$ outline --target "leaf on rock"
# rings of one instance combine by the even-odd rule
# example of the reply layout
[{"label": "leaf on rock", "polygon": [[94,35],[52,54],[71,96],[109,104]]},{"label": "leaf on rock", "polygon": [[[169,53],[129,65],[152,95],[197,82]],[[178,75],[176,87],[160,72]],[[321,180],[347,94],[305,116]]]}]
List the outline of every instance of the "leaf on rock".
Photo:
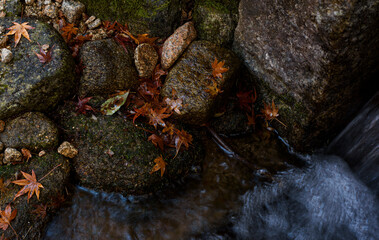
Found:
[{"label": "leaf on rock", "polygon": [[46,217],[47,211],[48,206],[43,204],[41,204],[37,206],[36,207],[32,212],[33,213],[38,217],[42,219],[44,219]]},{"label": "leaf on rock", "polygon": [[69,42],[72,38],[74,36],[78,33],[78,28],[74,27],[74,24],[70,24],[70,23],[68,24],[61,29],[62,33],[62,37],[64,38],[66,42]]},{"label": "leaf on rock", "polygon": [[165,171],[167,163],[164,161],[162,155],[161,156],[156,158],[154,161],[156,164],[155,164],[150,172],[150,174],[151,174],[159,170],[161,171],[161,176],[162,178]]},{"label": "leaf on rock", "polygon": [[10,226],[10,222],[15,218],[17,213],[17,209],[11,210],[11,206],[9,205],[8,204],[4,211],[3,212],[0,207],[0,214],[1,215],[0,222],[0,229],[7,230],[8,226]]},{"label": "leaf on rock", "polygon": [[203,90],[208,93],[213,97],[216,97],[218,94],[223,92],[224,91],[220,89],[216,81],[212,79],[212,84],[207,86],[207,89]]},{"label": "leaf on rock", "polygon": [[31,42],[27,30],[34,29],[34,27],[28,25],[28,22],[23,22],[25,23],[20,24],[16,22],[13,22],[14,25],[6,29],[11,30],[5,35],[15,35],[15,48],[19,42],[21,38],[21,36],[23,36]]},{"label": "leaf on rock", "polygon": [[171,114],[165,114],[167,108],[162,108],[162,109],[154,111],[153,109],[150,109],[150,114],[148,115],[149,119],[149,124],[153,125],[155,128],[156,129],[157,129],[157,125],[162,125],[160,126],[165,127],[166,125],[163,119],[167,118],[171,116]]},{"label": "leaf on rock", "polygon": [[241,91],[237,93],[237,97],[239,102],[240,107],[244,110],[248,112],[252,111],[252,105],[256,102],[257,98],[257,94],[255,88],[254,89],[254,93],[252,90],[244,92]]},{"label": "leaf on rock", "polygon": [[264,109],[261,110],[262,113],[265,120],[270,121],[278,117],[279,116],[278,111],[280,109],[276,108],[276,107],[273,100],[272,101],[271,107],[269,104],[264,103]]},{"label": "leaf on rock", "polygon": [[43,188],[43,186],[41,183],[37,182],[36,176],[34,170],[32,170],[32,175],[26,173],[21,171],[21,172],[25,178],[20,180],[12,181],[12,183],[19,185],[24,186],[16,195],[14,198],[15,199],[20,196],[21,196],[26,193],[28,193],[28,199],[27,197],[28,202],[29,200],[35,192],[38,200],[40,191],[39,188]]},{"label": "leaf on rock", "polygon": [[50,62],[52,59],[52,51],[54,47],[53,45],[47,52],[46,52],[41,45],[38,44],[40,48],[39,53],[39,54],[35,52],[34,52],[38,58],[41,64],[42,63],[44,64]]},{"label": "leaf on rock", "polygon": [[229,68],[225,68],[223,67],[225,63],[225,61],[218,62],[217,58],[215,58],[215,60],[212,64],[212,69],[213,69],[212,73],[213,77],[217,77],[222,78],[222,73],[226,72],[230,69]]},{"label": "leaf on rock", "polygon": [[101,111],[103,115],[112,115],[120,109],[125,103],[128,97],[130,91],[129,90],[127,91],[120,92],[120,94],[110,98],[104,102],[101,106]]},{"label": "leaf on rock", "polygon": [[26,160],[24,161],[28,161],[32,156],[31,153],[28,149],[22,148],[21,151],[22,154],[24,159]]},{"label": "leaf on rock", "polygon": [[90,106],[86,104],[92,99],[92,97],[82,98],[82,99],[78,97],[78,103],[76,105],[76,109],[77,113],[84,114],[85,116],[86,112],[87,111],[96,111]]},{"label": "leaf on rock", "polygon": [[174,159],[177,155],[182,145],[183,143],[187,150],[189,146],[189,144],[191,144],[193,139],[191,134],[187,133],[186,131],[182,129],[183,130],[176,130],[175,142],[176,153],[174,157]]},{"label": "leaf on rock", "polygon": [[164,144],[163,139],[159,136],[155,134],[153,134],[148,137],[148,141],[151,141],[155,146],[160,148],[163,152],[164,148]]}]

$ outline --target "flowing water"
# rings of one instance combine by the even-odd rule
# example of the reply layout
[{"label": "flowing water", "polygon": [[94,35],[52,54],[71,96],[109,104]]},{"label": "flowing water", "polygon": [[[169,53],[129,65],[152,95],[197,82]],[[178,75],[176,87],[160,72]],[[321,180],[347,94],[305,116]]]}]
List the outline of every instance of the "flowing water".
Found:
[{"label": "flowing water", "polygon": [[[63,208],[50,224],[44,239],[178,239],[379,239],[379,209],[377,192],[374,183],[378,178],[379,172],[369,171],[374,166],[378,166],[378,135],[365,134],[363,130],[353,131],[358,123],[371,133],[379,129],[377,122],[379,118],[377,100],[368,104],[362,112],[332,144],[327,155],[297,156],[304,164],[294,164],[294,157],[286,153],[284,161],[273,149],[278,147],[272,142],[265,143],[265,136],[250,137],[247,142],[234,141],[234,146],[248,159],[274,173],[272,182],[262,182],[253,177],[253,172],[232,158],[228,158],[214,143],[208,144],[202,175],[194,175],[163,193],[145,196],[125,196],[96,192],[78,187],[68,207]],[[358,175],[352,172],[347,163],[341,158],[330,154],[337,154],[347,159],[352,168]],[[364,177],[367,171],[367,177],[364,184],[358,176]],[[245,148],[252,145],[254,150]]]}]

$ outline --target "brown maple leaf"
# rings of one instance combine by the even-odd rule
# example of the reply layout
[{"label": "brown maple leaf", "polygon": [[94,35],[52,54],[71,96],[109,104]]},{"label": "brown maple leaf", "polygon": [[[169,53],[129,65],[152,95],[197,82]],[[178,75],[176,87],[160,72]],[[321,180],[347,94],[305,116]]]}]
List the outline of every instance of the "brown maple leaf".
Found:
[{"label": "brown maple leaf", "polygon": [[150,34],[138,34],[137,41],[139,41],[135,43],[137,44],[148,43],[148,44],[153,45],[154,43],[158,38],[159,37],[155,37],[151,38],[147,36]]},{"label": "brown maple leaf", "polygon": [[153,125],[155,128],[156,130],[157,126],[157,125],[161,125],[163,127],[167,126],[163,120],[163,119],[167,118],[171,116],[171,114],[165,114],[167,108],[163,108],[155,111],[152,109],[150,109],[150,114],[148,115],[149,119],[149,124]]},{"label": "brown maple leaf", "polygon": [[159,136],[155,134],[153,134],[148,137],[148,141],[151,141],[155,146],[160,148],[163,152],[164,148],[164,144],[163,139]]},{"label": "brown maple leaf", "polygon": [[217,77],[222,78],[222,73],[226,72],[230,69],[229,68],[225,68],[223,67],[225,63],[225,61],[218,62],[217,58],[215,58],[215,60],[212,64],[212,70],[213,68],[212,73],[213,77]]},{"label": "brown maple leaf", "polygon": [[78,28],[74,27],[74,24],[70,24],[70,23],[68,24],[61,29],[62,33],[62,37],[64,38],[66,42],[69,42],[72,38],[74,36],[78,33]]},{"label": "brown maple leaf", "polygon": [[173,136],[176,130],[175,125],[170,123],[167,123],[166,126],[162,131],[163,133],[167,133],[171,136]]},{"label": "brown maple leaf", "polygon": [[39,54],[35,52],[34,52],[38,58],[40,62],[41,63],[45,64],[51,61],[52,59],[52,51],[54,47],[53,45],[48,51],[45,51],[41,45],[39,44],[38,44],[40,48],[39,53]]},{"label": "brown maple leaf", "polygon": [[151,108],[151,104],[147,103],[145,103],[141,108],[135,109],[134,108],[134,112],[133,123],[134,123],[136,119],[140,116],[147,116],[149,113]]},{"label": "brown maple leaf", "polygon": [[78,97],[78,103],[76,103],[76,109],[77,113],[82,114],[86,115],[84,114],[88,113],[85,111],[91,111],[95,112],[95,110],[90,106],[86,104],[92,99],[92,97],[82,98]]},{"label": "brown maple leaf", "polygon": [[28,149],[22,148],[21,151],[22,154],[24,159],[26,160],[24,161],[28,161],[32,156],[31,153]]},{"label": "brown maple leaf", "polygon": [[47,211],[48,206],[43,204],[39,204],[41,205],[37,205],[35,209],[31,212],[37,215],[37,217],[42,218],[40,219],[44,219],[46,217]]},{"label": "brown maple leaf", "polygon": [[237,93],[237,96],[240,107],[244,110],[248,112],[250,112],[252,109],[253,104],[256,102],[257,98],[257,94],[255,88],[254,89],[254,93],[253,90],[247,91],[245,92],[241,91]]},{"label": "brown maple leaf", "polygon": [[260,111],[264,114],[258,116],[263,116],[263,117],[265,120],[267,125],[268,125],[267,121],[271,121],[275,119],[277,121],[285,127],[287,126],[279,120],[277,118],[279,115],[278,110],[279,112],[279,108],[276,108],[276,107],[273,100],[272,101],[271,107],[269,104],[264,103],[264,109],[263,109]]},{"label": "brown maple leaf", "polygon": [[15,195],[14,199],[28,192],[28,196],[27,201],[31,198],[34,193],[36,194],[38,200],[40,191],[39,188],[43,188],[43,186],[41,183],[37,182],[36,176],[34,170],[32,170],[32,175],[26,173],[21,171],[21,172],[25,178],[20,180],[13,181],[11,182],[18,185],[25,186]]},{"label": "brown maple leaf", "polygon": [[7,190],[7,188],[11,181],[9,179],[4,182],[4,179],[2,178],[0,178],[0,191],[1,193],[5,193]]},{"label": "brown maple leaf", "polygon": [[164,161],[162,155],[161,156],[156,158],[154,161],[156,164],[155,164],[150,172],[150,174],[151,174],[159,170],[161,171],[161,176],[162,178],[165,171],[167,163]]},{"label": "brown maple leaf", "polygon": [[17,212],[17,209],[11,210],[11,206],[9,205],[8,204],[4,211],[3,212],[0,207],[0,214],[1,215],[0,222],[0,229],[7,230],[8,226],[11,226],[10,223],[16,216]]},{"label": "brown maple leaf", "polygon": [[220,89],[216,81],[212,79],[212,84],[207,86],[207,89],[203,90],[208,93],[213,97],[216,97],[218,94],[223,92],[224,91]]},{"label": "brown maple leaf", "polygon": [[173,100],[169,98],[165,98],[165,102],[169,108],[170,110],[175,111],[177,114],[181,114],[180,109],[181,107],[182,109],[182,100],[179,98],[175,100]]},{"label": "brown maple leaf", "polygon": [[175,131],[176,136],[174,138],[175,143],[176,153],[174,157],[174,159],[177,155],[183,143],[187,150],[189,146],[189,144],[191,144],[193,139],[191,134],[187,133],[186,131],[182,129],[183,130],[176,130],[176,133]]},{"label": "brown maple leaf", "polygon": [[6,29],[9,30],[11,30],[5,35],[15,35],[15,48],[19,42],[21,38],[21,36],[23,36],[31,42],[27,30],[34,29],[34,27],[28,25],[28,22],[23,22],[25,23],[20,24],[16,22],[13,22],[14,25]]}]

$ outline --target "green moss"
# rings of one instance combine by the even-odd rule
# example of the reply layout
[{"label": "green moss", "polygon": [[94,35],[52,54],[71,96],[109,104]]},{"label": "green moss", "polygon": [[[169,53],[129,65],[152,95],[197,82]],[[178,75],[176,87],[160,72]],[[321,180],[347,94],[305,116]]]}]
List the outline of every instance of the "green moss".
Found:
[{"label": "green moss", "polygon": [[239,0],[197,0],[196,3],[197,4],[207,7],[213,10],[219,11],[225,13],[237,13],[238,11]]}]

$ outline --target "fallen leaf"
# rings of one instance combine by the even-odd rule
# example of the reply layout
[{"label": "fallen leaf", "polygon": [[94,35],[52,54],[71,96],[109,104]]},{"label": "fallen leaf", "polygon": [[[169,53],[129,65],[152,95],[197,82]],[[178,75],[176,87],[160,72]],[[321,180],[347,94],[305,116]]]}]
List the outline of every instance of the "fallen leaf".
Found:
[{"label": "fallen leaf", "polygon": [[14,25],[6,29],[11,30],[5,35],[15,35],[15,48],[19,42],[21,38],[21,36],[23,36],[31,42],[27,30],[34,29],[34,27],[28,25],[28,22],[23,22],[25,23],[20,24],[16,22],[13,22]]},{"label": "fallen leaf", "polygon": [[165,171],[167,163],[163,160],[162,155],[161,156],[156,158],[154,161],[156,164],[155,164],[150,172],[150,174],[151,174],[159,170],[161,171],[161,176],[162,178]]},{"label": "fallen leaf", "polygon": [[48,206],[43,204],[39,204],[41,205],[37,205],[35,209],[31,212],[37,215],[37,217],[42,218],[40,219],[44,219],[46,217],[47,211]]},{"label": "fallen leaf", "polygon": [[23,148],[22,147],[21,152],[25,161],[27,161],[32,157],[31,152],[27,149]]},{"label": "fallen leaf", "polygon": [[257,94],[255,88],[254,89],[254,93],[253,90],[242,92],[242,91],[237,93],[237,97],[239,102],[240,107],[244,110],[248,112],[252,111],[252,105],[256,102],[257,98]]},{"label": "fallen leaf", "polygon": [[78,28],[74,27],[74,24],[70,24],[70,23],[68,24],[62,28],[61,29],[62,33],[62,37],[64,38],[66,42],[69,42],[72,38],[74,36],[78,33]]},{"label": "fallen leaf", "polygon": [[189,146],[189,144],[191,144],[193,139],[191,134],[187,133],[186,131],[182,129],[183,130],[176,130],[175,134],[177,135],[174,137],[175,141],[176,154],[175,154],[174,158],[176,157],[183,143],[187,150]]},{"label": "fallen leaf", "polygon": [[94,109],[90,106],[86,104],[92,99],[92,97],[82,98],[82,99],[78,97],[78,103],[76,105],[76,109],[77,113],[84,114],[85,116],[87,110],[88,111],[94,111]]},{"label": "fallen leaf", "polygon": [[160,148],[163,152],[164,148],[164,146],[163,139],[159,136],[155,134],[153,134],[148,137],[148,141],[151,141],[155,146]]},{"label": "fallen leaf", "polygon": [[147,43],[153,45],[154,43],[158,38],[159,37],[155,37],[151,38],[147,36],[150,34],[138,34],[137,41],[138,39],[138,43],[137,44]]},{"label": "fallen leaf", "polygon": [[40,191],[39,188],[43,188],[43,186],[41,183],[37,182],[36,176],[34,170],[32,170],[32,175],[26,173],[21,171],[21,172],[25,178],[20,180],[12,181],[12,183],[19,185],[24,186],[16,195],[14,198],[15,199],[20,196],[28,192],[28,196],[27,200],[29,201],[29,200],[35,192],[38,200]]},{"label": "fallen leaf", "polygon": [[44,47],[38,44],[40,48],[39,53],[39,54],[35,52],[35,53],[38,58],[40,62],[41,63],[45,64],[51,61],[52,59],[52,51],[54,47],[53,45],[48,51],[47,51],[42,48]]},{"label": "fallen leaf", "polygon": [[101,111],[103,115],[112,115],[120,109],[125,103],[127,99],[129,94],[129,90],[124,92],[122,93],[124,94],[117,95],[106,100],[101,106]]},{"label": "fallen leaf", "polygon": [[0,229],[7,230],[8,226],[10,226],[10,222],[16,217],[17,213],[17,209],[11,210],[11,206],[9,205],[8,204],[4,211],[1,211],[1,207],[0,210],[0,216],[1,214],[0,223]]},{"label": "fallen leaf", "polygon": [[208,93],[213,97],[216,97],[218,94],[223,92],[223,90],[221,90],[218,86],[217,82],[216,81],[212,79],[212,84],[207,86],[207,89],[203,90]]},{"label": "fallen leaf", "polygon": [[268,121],[270,121],[278,117],[279,116],[278,111],[280,109],[276,108],[276,107],[273,100],[272,99],[272,103],[271,107],[269,104],[264,103],[264,107],[261,111],[263,114],[263,118]]},{"label": "fallen leaf", "polygon": [[5,127],[5,122],[2,120],[0,120],[0,133],[4,131]]},{"label": "fallen leaf", "polygon": [[151,104],[147,103],[146,102],[143,106],[137,109],[134,109],[135,114],[134,112],[133,123],[134,123],[136,119],[140,116],[147,116],[149,114],[151,106]]},{"label": "fallen leaf", "polygon": [[148,115],[149,119],[149,124],[153,125],[155,128],[156,130],[157,126],[157,125],[161,125],[163,127],[167,126],[163,120],[163,119],[167,118],[171,116],[171,114],[165,114],[167,108],[163,108],[155,111],[152,109],[150,109],[150,114]]},{"label": "fallen leaf", "polygon": [[177,114],[181,114],[180,109],[181,107],[182,109],[182,100],[179,98],[175,100],[171,100],[170,98],[166,98],[165,101],[170,110],[172,110],[176,112]]},{"label": "fallen leaf", "polygon": [[225,61],[218,62],[217,58],[215,58],[215,60],[212,64],[212,69],[213,69],[212,73],[213,77],[217,77],[222,78],[222,73],[226,72],[230,69],[229,68],[225,68],[223,67],[225,63]]}]

